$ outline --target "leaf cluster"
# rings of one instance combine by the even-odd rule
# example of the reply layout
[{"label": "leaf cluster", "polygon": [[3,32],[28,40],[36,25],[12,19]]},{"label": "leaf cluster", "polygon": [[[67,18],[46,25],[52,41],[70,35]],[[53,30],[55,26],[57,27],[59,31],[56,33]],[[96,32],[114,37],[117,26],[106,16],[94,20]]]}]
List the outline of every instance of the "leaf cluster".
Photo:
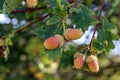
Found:
[{"label": "leaf cluster", "polygon": [[[82,4],[78,4],[78,5],[74,7],[65,0],[39,0],[40,2],[41,3],[37,5],[37,7],[46,6],[48,7],[44,10],[40,10],[30,13],[31,12],[26,12],[25,15],[26,20],[31,21],[36,18],[39,17],[41,17],[47,14],[49,14],[49,16],[44,19],[40,22],[33,26],[32,31],[33,32],[35,33],[42,43],[48,38],[57,34],[63,35],[65,29],[72,28],[76,28],[80,29],[84,32],[92,25],[94,26],[99,23],[102,24],[97,29],[98,34],[97,38],[93,40],[92,45],[90,52],[94,54],[98,54],[101,53],[106,54],[104,53],[109,53],[110,50],[114,48],[114,45],[112,41],[118,39],[117,34],[115,34],[115,32],[116,26],[109,22],[107,18],[103,16],[100,21],[96,19],[96,15],[97,16],[93,10],[89,8]],[[49,58],[54,59],[58,57],[59,60],[60,58],[60,64],[63,68],[67,68],[69,65],[73,65],[73,57],[74,53],[81,50],[81,49],[74,47],[69,46],[70,49],[66,49],[66,43],[64,46],[53,50],[49,50],[45,49],[45,53],[47,54]],[[10,16],[12,12],[18,9],[18,8],[22,8],[27,7],[22,5],[21,4],[22,0],[5,0],[3,6],[2,14],[3,13],[4,13]],[[8,38],[5,39],[7,43],[6,42],[7,47],[10,43],[11,45],[11,38],[14,36],[9,35]],[[68,24],[67,20],[70,20],[70,24]],[[8,48],[5,50],[9,51]],[[78,0],[74,0],[76,1]],[[88,46],[90,45],[86,45]],[[85,47],[82,48],[85,48],[86,46]],[[84,50],[83,52],[85,52]],[[22,15],[21,16],[22,18]],[[33,17],[34,16],[36,17]]]}]

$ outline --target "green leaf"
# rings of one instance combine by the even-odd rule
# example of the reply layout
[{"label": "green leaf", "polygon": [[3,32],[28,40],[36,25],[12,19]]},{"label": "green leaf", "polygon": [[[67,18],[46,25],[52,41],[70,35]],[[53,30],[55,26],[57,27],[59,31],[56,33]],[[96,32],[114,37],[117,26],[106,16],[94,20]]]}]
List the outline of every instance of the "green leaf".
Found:
[{"label": "green leaf", "polygon": [[10,33],[12,34],[9,34],[7,38],[5,39],[6,45],[10,46],[14,45],[13,44],[11,39],[14,37],[14,33]]},{"label": "green leaf", "polygon": [[65,6],[68,6],[68,4],[67,0],[61,0],[61,4]]},{"label": "green leaf", "polygon": [[94,25],[99,22],[92,16],[95,16],[95,14],[92,10],[88,8],[83,5],[81,5],[77,8],[71,8],[70,11],[71,15],[70,16],[73,23],[74,25],[75,23],[77,28],[81,28],[84,33],[88,28],[90,25]]},{"label": "green leaf", "polygon": [[92,54],[102,53],[105,49],[105,46],[100,42],[99,42],[95,39],[94,41],[93,39],[91,50],[90,50]]},{"label": "green leaf", "polygon": [[26,12],[25,17],[28,19],[32,18],[30,19],[34,18],[34,19],[39,17],[36,15],[38,12],[39,11],[32,11],[34,12],[29,13],[31,12]]},{"label": "green leaf", "polygon": [[58,34],[62,35],[63,33],[62,24],[60,23],[56,23],[58,24],[51,25],[39,24],[41,25],[34,30],[35,35],[36,33],[37,35],[40,39],[44,40],[50,37],[56,35],[54,34]]},{"label": "green leaf", "polygon": [[[99,51],[100,50],[105,52],[103,53],[109,53],[110,50],[114,48],[114,45],[112,41],[115,40],[119,39],[118,38],[117,34],[115,34],[117,33],[112,31],[117,31],[113,29],[116,29],[116,26],[110,23],[107,19],[108,18],[103,17],[102,20],[102,26],[100,26],[98,27],[98,31],[97,42],[94,42],[92,43],[93,47],[94,47]],[[101,44],[101,50],[99,47]],[[96,44],[97,43],[97,46]]]},{"label": "green leaf", "polygon": [[0,0],[0,10],[4,9],[3,8],[3,6],[4,0]]},{"label": "green leaf", "polygon": [[95,41],[94,42],[92,45],[93,46],[98,50],[101,51],[106,48],[99,42]]},{"label": "green leaf", "polygon": [[106,48],[106,53],[109,53],[110,50],[115,48],[115,46],[113,42],[112,42],[108,44]]},{"label": "green leaf", "polygon": [[47,4],[51,6],[51,7],[55,7],[58,6],[59,3],[65,6],[67,6],[68,5],[67,0],[47,0]]},{"label": "green leaf", "polygon": [[46,0],[47,4],[51,6],[52,7],[53,7],[57,6],[57,0],[47,0],[47,2]]},{"label": "green leaf", "polygon": [[6,48],[4,52],[4,57],[6,62],[8,58],[8,54],[10,53],[9,47],[7,45]]},{"label": "green leaf", "polygon": [[9,14],[17,8],[18,8],[22,1],[23,0],[5,0],[3,6],[3,13],[8,14]]},{"label": "green leaf", "polygon": [[109,30],[114,29],[116,26],[110,23],[106,17],[103,17],[103,23],[104,25],[103,26]]},{"label": "green leaf", "polygon": [[45,53],[47,54],[49,59],[56,59],[60,57],[62,53],[62,48],[56,48],[58,49],[50,50],[45,49]]},{"label": "green leaf", "polygon": [[46,2],[48,3],[46,4],[51,6],[51,10],[50,11],[53,15],[57,15],[59,17],[64,18],[62,17],[66,16],[67,10],[67,1],[63,0],[50,0],[49,2],[49,0]]},{"label": "green leaf", "polygon": [[4,55],[6,62],[8,58],[8,56],[9,52],[10,54],[9,46],[12,46],[13,44],[11,39],[14,37],[14,33],[10,33],[5,40],[5,44],[6,48],[4,52],[5,56]]},{"label": "green leaf", "polygon": [[97,40],[101,42],[107,41],[110,42],[113,40],[119,39],[118,38],[118,37],[115,31],[114,33],[113,30],[116,31],[113,29],[116,29],[116,26],[110,23],[107,19],[108,18],[103,17],[102,19],[102,23],[103,25],[99,27],[98,31],[98,35]]},{"label": "green leaf", "polygon": [[61,58],[60,59],[60,65],[61,65],[63,69],[65,69],[69,66],[71,65],[72,67],[73,63],[73,60],[74,62],[73,57],[76,51],[76,48],[72,46],[71,45],[69,50],[67,50],[63,51],[62,54]]},{"label": "green leaf", "polygon": [[53,25],[59,22],[60,20],[58,16],[55,15],[51,17],[50,18],[46,23],[48,25]]}]

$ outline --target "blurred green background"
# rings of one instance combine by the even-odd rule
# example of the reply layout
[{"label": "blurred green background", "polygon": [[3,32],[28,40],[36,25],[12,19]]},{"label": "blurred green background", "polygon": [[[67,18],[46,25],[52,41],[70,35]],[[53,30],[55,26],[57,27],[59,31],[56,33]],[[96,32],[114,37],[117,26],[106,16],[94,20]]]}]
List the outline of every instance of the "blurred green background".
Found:
[{"label": "blurred green background", "polygon": [[[12,40],[13,40],[13,46],[10,47],[10,53],[6,62],[2,56],[0,59],[0,80],[120,80],[120,58],[119,56],[105,55],[99,57],[100,71],[97,73],[93,73],[81,70],[75,70],[75,69],[70,67],[65,70],[61,69],[59,65],[59,61],[50,60],[46,57],[48,56],[39,52],[43,51],[39,48],[42,47],[40,42],[39,39],[36,39],[35,35],[31,34],[34,33],[30,30],[28,30],[24,32],[16,35]],[[120,37],[120,0],[105,0],[105,4],[104,11],[103,13],[107,16],[110,21],[118,27],[118,34]],[[96,9],[99,8],[101,0],[83,0],[82,3],[91,8],[97,11]],[[12,24],[7,25],[1,24],[0,25],[0,36],[5,35],[9,33],[13,30],[13,28]],[[24,14],[18,14],[18,15],[14,15],[19,21],[24,18]],[[4,0],[0,0],[0,9],[2,9],[2,7]],[[23,15],[23,17],[20,16],[19,15]],[[13,18],[12,16],[9,17]],[[118,54],[120,54],[119,52]]]}]

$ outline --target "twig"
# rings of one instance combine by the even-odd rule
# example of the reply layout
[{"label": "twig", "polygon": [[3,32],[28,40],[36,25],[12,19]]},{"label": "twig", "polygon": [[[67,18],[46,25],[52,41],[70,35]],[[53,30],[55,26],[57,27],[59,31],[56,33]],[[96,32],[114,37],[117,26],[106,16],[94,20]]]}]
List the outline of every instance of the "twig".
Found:
[{"label": "twig", "polygon": [[[37,19],[36,20],[31,22],[27,24],[22,28],[19,29],[14,32],[14,34],[25,31],[25,30],[29,28],[34,24],[45,19],[45,18],[49,16],[49,14],[46,15]],[[6,35],[1,38],[4,39],[8,37],[8,35]]]},{"label": "twig", "polygon": [[[96,24],[94,30],[91,41],[90,40],[89,48],[91,49],[92,42],[95,36],[95,34],[99,25],[99,24],[100,23]],[[100,18],[101,18],[104,5],[104,0],[102,0],[100,11],[98,17],[97,18],[100,22]]]},{"label": "twig", "polygon": [[40,7],[30,8],[19,8],[14,11],[11,12],[14,13],[16,13],[14,14],[18,13],[31,12],[39,10],[47,9],[49,7],[45,6],[42,6],[44,7]]}]

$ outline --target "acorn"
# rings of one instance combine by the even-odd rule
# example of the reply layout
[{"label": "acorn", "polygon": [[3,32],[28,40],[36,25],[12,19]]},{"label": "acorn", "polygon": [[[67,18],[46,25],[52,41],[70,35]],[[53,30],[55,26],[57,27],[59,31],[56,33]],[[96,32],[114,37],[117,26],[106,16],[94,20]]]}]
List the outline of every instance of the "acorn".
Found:
[{"label": "acorn", "polygon": [[91,72],[98,72],[99,70],[99,66],[97,58],[95,55],[91,55],[87,57],[86,60],[86,61]]}]

